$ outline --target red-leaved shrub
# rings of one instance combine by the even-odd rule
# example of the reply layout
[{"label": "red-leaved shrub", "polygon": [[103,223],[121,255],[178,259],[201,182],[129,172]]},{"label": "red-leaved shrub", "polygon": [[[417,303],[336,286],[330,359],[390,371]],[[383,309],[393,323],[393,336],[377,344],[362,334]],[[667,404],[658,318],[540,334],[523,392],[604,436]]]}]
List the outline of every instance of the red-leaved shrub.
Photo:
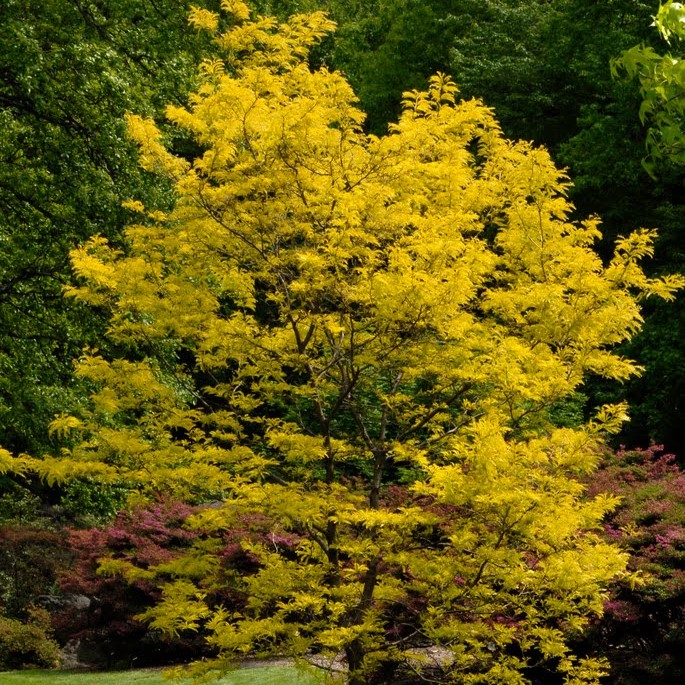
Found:
[{"label": "red-leaved shrub", "polygon": [[636,586],[626,582],[614,588],[605,606],[605,615],[591,632],[588,642],[612,661],[612,673],[608,682],[623,685],[641,685],[649,681],[665,685],[685,682],[685,473],[678,465],[673,455],[663,454],[661,446],[653,446],[647,449],[620,450],[607,455],[601,468],[593,475],[588,494],[609,492],[621,497],[621,504],[605,523],[605,537],[630,551],[629,569],[643,573],[644,583]]}]

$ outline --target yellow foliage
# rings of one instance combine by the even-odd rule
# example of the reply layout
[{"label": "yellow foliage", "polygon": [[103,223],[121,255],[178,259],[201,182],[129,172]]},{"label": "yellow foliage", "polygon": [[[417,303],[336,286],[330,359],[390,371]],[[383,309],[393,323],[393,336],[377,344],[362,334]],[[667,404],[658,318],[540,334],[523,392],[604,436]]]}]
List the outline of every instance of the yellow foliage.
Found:
[{"label": "yellow foliage", "polygon": [[[443,73],[431,78],[427,92],[405,92],[403,115],[383,138],[366,135],[356,98],[341,74],[307,66],[308,53],[334,25],[324,14],[297,15],[284,24],[251,15],[240,0],[223,0],[228,27],[222,32],[218,14],[193,7],[190,23],[214,34],[220,55],[200,65],[200,87],[185,107],[169,106],[166,116],[204,151],[192,162],[169,153],[156,122],[132,114],[126,117],[144,168],[172,180],[177,202],[169,214],[149,212],[132,200],[125,206],[146,216],[147,225],[130,226],[122,252],[96,237],[71,255],[78,284],[68,294],[112,310],[108,335],[120,358],[86,350],[76,372],[95,386],[89,411],[56,419],[51,429],[59,434],[77,429],[81,440],[61,458],[36,462],[35,470],[50,482],[81,474],[122,481],[144,493],[168,492],[194,502],[218,500],[189,523],[207,536],[184,558],[145,572],[166,579],[163,601],[142,617],[171,635],[202,628],[226,658],[253,650],[300,656],[308,650],[330,656],[345,650],[355,673],[377,670],[383,658],[421,670],[404,637],[388,640],[387,625],[414,622],[424,638],[447,649],[450,677],[456,682],[523,683],[521,672],[540,653],[571,682],[595,682],[602,665],[572,658],[559,625],[581,626],[601,610],[604,586],[624,570],[626,558],[593,534],[616,501],[610,497],[585,498],[578,477],[595,469],[602,438],[626,419],[626,406],[604,407],[594,420],[571,429],[554,426],[552,410],[576,391],[589,372],[621,380],[640,370],[613,350],[642,324],[638,298],[651,294],[667,298],[683,283],[679,277],[648,278],[638,262],[651,254],[654,232],[641,230],[620,240],[607,267],[591,247],[600,235],[598,218],[572,223],[567,179],[542,148],[504,139],[492,112],[478,101],[459,101],[455,83]],[[239,552],[251,561],[243,571],[216,559],[225,531],[245,530]],[[204,594],[227,586],[246,599],[243,608],[215,607]],[[106,567],[132,576],[134,569]],[[9,459],[0,451],[0,470]]]},{"label": "yellow foliage", "polygon": [[9,472],[16,472],[16,467],[15,462],[10,452],[0,447],[0,475]]},{"label": "yellow foliage", "polygon": [[185,631],[197,631],[203,620],[208,617],[210,612],[203,601],[205,594],[197,589],[192,583],[184,580],[178,580],[166,585],[163,592],[165,602],[138,615],[138,619],[150,621],[151,626],[175,637],[179,636]]},{"label": "yellow foliage", "polygon": [[227,13],[232,15],[239,20],[247,20],[250,16],[250,11],[247,5],[240,0],[221,0],[221,8]]},{"label": "yellow foliage", "polygon": [[217,29],[219,21],[219,16],[215,13],[200,7],[195,6],[191,6],[188,22],[197,30],[205,30],[211,32]]},{"label": "yellow foliage", "polygon": [[55,419],[50,423],[49,430],[50,435],[56,434],[59,437],[63,437],[73,430],[79,428],[82,424],[78,418],[64,414],[62,414],[55,417]]},{"label": "yellow foliage", "polygon": [[144,205],[139,201],[133,200],[130,200],[122,202],[122,207],[141,214],[145,212]]}]

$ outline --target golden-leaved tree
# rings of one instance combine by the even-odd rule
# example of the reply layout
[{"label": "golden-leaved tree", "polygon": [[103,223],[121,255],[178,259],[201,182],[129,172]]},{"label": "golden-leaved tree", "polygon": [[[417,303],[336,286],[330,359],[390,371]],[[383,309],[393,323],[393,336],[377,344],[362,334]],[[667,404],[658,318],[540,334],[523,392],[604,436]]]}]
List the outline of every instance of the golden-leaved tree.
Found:
[{"label": "golden-leaved tree", "polygon": [[355,98],[342,74],[308,67],[308,51],[334,26],[320,13],[296,16],[286,24],[253,17],[240,0],[224,0],[222,16],[195,8],[190,23],[215,35],[221,57],[201,64],[201,84],[186,107],[169,106],[167,114],[199,150],[193,162],[171,154],[153,120],[128,117],[145,169],[174,180],[176,209],[165,215],[132,200],[128,205],[141,219],[129,228],[121,250],[96,237],[72,255],[79,284],[68,294],[111,311],[109,354],[88,350],[76,370],[94,385],[90,408],[78,416],[60,416],[52,427],[72,440],[61,456],[25,463],[49,480],[81,475],[124,483],[143,493],[169,492],[194,503],[211,503],[188,523],[203,531],[187,556],[150,569],[106,561],[103,570],[154,579],[162,586],[162,601],[144,616],[155,627],[172,633],[203,629],[223,661],[249,654],[318,655],[320,664],[344,654],[349,684],[397,682],[418,673],[439,683],[524,683],[535,665],[556,669],[568,683],[595,683],[604,665],[571,654],[566,639],[602,610],[603,587],[623,571],[626,559],[594,534],[613,498],[584,498],[579,478],[595,468],[601,436],[623,420],[624,407],[605,407],[595,419],[577,428],[556,427],[550,416],[590,373],[621,380],[636,369],[610,350],[640,327],[638,295],[670,296],[679,281],[647,279],[636,262],[651,252],[652,233],[642,230],[619,241],[613,259],[605,266],[591,248],[599,235],[597,219],[571,223],[564,179],[544,150],[503,138],[490,110],[477,101],[457,102],[455,84],[442,74],[432,78],[427,92],[406,92],[402,119],[382,139],[364,134]]}]

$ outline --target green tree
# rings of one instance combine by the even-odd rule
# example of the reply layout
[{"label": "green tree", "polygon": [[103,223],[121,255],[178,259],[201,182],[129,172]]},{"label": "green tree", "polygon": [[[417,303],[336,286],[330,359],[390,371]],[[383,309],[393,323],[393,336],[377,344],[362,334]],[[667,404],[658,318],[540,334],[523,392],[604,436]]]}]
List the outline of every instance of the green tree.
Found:
[{"label": "green tree", "polygon": [[[620,58],[614,59],[613,66],[615,73],[623,71],[632,79],[637,79],[643,100],[640,110],[640,120],[648,126],[646,145],[648,153],[644,166],[653,174],[655,159],[667,158],[677,163],[685,163],[685,70],[680,56],[669,53],[660,54],[651,47],[640,44],[625,51]],[[653,23],[661,37],[670,45],[678,45],[685,37],[685,8],[682,3],[669,1],[660,5]]]},{"label": "green tree", "polygon": [[[185,107],[170,105],[166,116],[200,151],[193,161],[170,151],[153,119],[128,116],[143,168],[173,182],[177,203],[168,213],[132,199],[126,206],[140,215],[120,246],[96,236],[71,257],[81,285],[68,291],[81,302],[109,310],[109,353],[86,349],[76,374],[96,386],[88,409],[55,419],[51,430],[69,436],[72,446],[56,458],[4,460],[6,465],[33,470],[51,482],[85,474],[151,494],[166,490],[193,503],[215,500],[189,522],[205,533],[183,557],[148,567],[111,559],[102,570],[162,584],[162,601],[143,615],[153,626],[175,635],[202,628],[226,661],[251,653],[346,655],[350,684],[381,683],[428,670],[441,682],[523,683],[531,666],[542,663],[575,683],[597,683],[602,663],[573,656],[565,641],[601,610],[604,585],[623,572],[626,557],[595,534],[603,516],[615,503],[612,497],[584,498],[579,477],[595,468],[603,432],[618,429],[625,407],[605,407],[595,420],[575,428],[556,428],[550,417],[590,372],[613,379],[627,379],[636,367],[610,350],[640,327],[637,293],[670,297],[680,278],[647,279],[637,262],[651,252],[652,231],[640,231],[621,240],[606,266],[591,249],[600,234],[597,220],[571,223],[566,180],[543,149],[505,140],[489,109],[473,100],[456,104],[456,86],[442,74],[431,78],[428,91],[406,91],[401,118],[383,138],[365,134],[353,91],[339,73],[308,68],[308,54],[333,27],[322,13],[294,16],[286,25],[269,18],[253,19],[240,0],[223,0],[226,17],[195,7],[190,22],[212,35],[222,54],[201,62],[199,87]],[[239,539],[242,566],[225,549],[227,531],[251,525],[261,532]],[[429,669],[422,647],[440,647],[441,658]],[[237,598],[230,607],[215,600],[221,590]]]},{"label": "green tree", "polygon": [[196,34],[187,30],[187,3],[168,0],[152,2],[98,0],[85,4],[77,0],[6,0],[0,7],[0,443],[17,451],[42,452],[51,444],[45,430],[53,414],[77,403],[84,393],[74,386],[71,361],[88,341],[93,344],[105,327],[101,316],[62,298],[62,288],[69,280],[68,251],[98,231],[115,240],[130,217],[120,204],[134,193],[162,205],[169,200],[169,185],[139,171],[133,147],[126,138],[122,115],[130,108],[152,114],[161,111],[161,104],[188,91],[199,45]]},{"label": "green tree", "polygon": [[426,87],[429,76],[438,71],[448,71],[450,50],[455,36],[468,30],[468,23],[463,16],[462,3],[451,0],[372,0],[368,2],[337,0],[319,0],[318,6],[327,11],[339,26],[329,57],[335,67],[343,71],[361,100],[363,111],[368,115],[367,128],[376,133],[386,132],[388,122],[396,121],[401,109],[400,103],[404,90]]}]

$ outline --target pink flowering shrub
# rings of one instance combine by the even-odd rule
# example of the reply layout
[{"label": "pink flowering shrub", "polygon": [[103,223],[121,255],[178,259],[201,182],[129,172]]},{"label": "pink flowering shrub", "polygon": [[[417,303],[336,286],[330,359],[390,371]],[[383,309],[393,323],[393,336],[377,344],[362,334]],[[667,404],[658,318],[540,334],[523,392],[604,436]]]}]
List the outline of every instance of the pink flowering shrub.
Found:
[{"label": "pink flowering shrub", "polygon": [[[85,596],[91,599],[91,608],[87,613],[66,609],[55,616],[56,633],[62,643],[72,640],[81,640],[81,660],[108,667],[157,665],[194,660],[208,654],[209,648],[202,633],[187,632],[176,638],[166,637],[134,618],[159,600],[160,593],[157,579],[138,579],[131,582],[118,575],[104,575],[98,572],[101,560],[108,558],[125,561],[141,569],[148,569],[183,556],[204,533],[184,525],[186,519],[201,508],[170,500],[163,500],[154,504],[120,513],[109,527],[69,531],[69,540],[74,556],[73,562],[59,577],[60,590],[69,595]],[[207,601],[238,608],[248,600],[241,590],[242,578],[256,571],[260,565],[256,557],[245,549],[244,542],[258,542],[278,547],[284,554],[291,550],[294,558],[299,536],[291,533],[275,532],[280,529],[264,517],[249,515],[223,534],[216,551],[224,581],[221,586],[207,587]]]},{"label": "pink flowering shrub", "polygon": [[594,628],[588,640],[596,650],[610,658],[613,672],[608,682],[624,685],[635,685],[657,681],[660,685],[685,682],[685,473],[678,465],[673,455],[663,454],[661,446],[653,446],[647,449],[621,450],[607,456],[601,469],[593,475],[588,494],[610,492],[622,498],[621,504],[605,524],[605,534],[608,539],[623,546],[631,554],[630,569],[642,573],[644,583],[636,586],[625,583],[615,587],[605,605],[605,616]]},{"label": "pink flowering shrub", "polygon": [[106,666],[152,665],[195,658],[204,650],[204,643],[198,639],[171,640],[151,631],[133,617],[158,600],[158,591],[155,585],[140,579],[130,584],[122,577],[101,575],[98,571],[100,559],[107,557],[128,561],[143,569],[172,559],[188,548],[199,533],[185,528],[182,523],[197,508],[175,501],[164,500],[129,512],[121,512],[109,527],[69,531],[69,543],[74,556],[72,564],[60,573],[58,584],[63,593],[86,596],[91,600],[88,611],[68,607],[54,615],[56,634],[62,643],[75,639],[81,643],[80,658]]}]

